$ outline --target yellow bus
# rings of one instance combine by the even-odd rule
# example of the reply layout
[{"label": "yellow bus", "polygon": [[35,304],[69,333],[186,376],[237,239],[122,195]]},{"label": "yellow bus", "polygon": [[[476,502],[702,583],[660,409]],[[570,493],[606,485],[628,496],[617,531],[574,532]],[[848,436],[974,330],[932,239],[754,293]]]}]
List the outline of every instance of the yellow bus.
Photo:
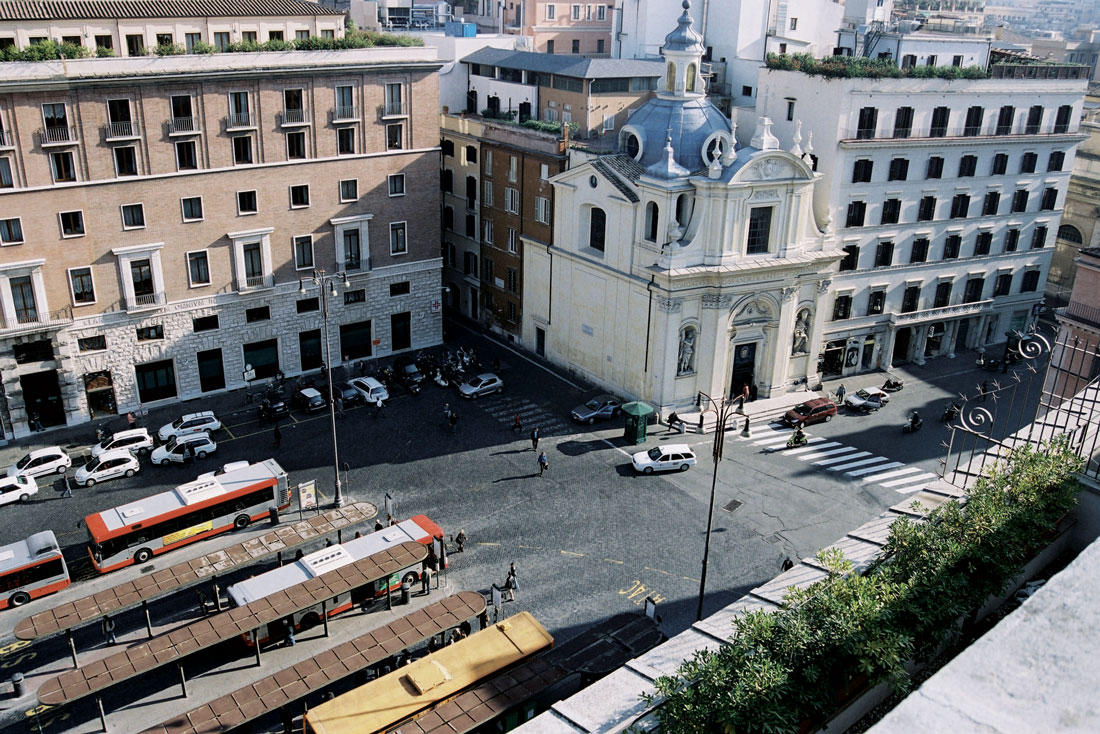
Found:
[{"label": "yellow bus", "polygon": [[513,616],[312,709],[305,716],[305,732],[315,734],[369,734],[388,731],[396,725],[416,718],[434,706],[455,698],[485,678],[518,664],[553,646],[553,638],[533,616],[525,611]]}]

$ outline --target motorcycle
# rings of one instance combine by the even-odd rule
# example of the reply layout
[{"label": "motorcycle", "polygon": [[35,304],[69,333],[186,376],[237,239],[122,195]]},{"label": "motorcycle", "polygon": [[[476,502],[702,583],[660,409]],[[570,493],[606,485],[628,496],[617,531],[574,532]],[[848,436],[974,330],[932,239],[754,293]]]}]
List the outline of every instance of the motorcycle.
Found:
[{"label": "motorcycle", "polygon": [[442,388],[446,388],[450,386],[450,384],[439,369],[436,369],[433,377],[434,381],[438,386]]},{"label": "motorcycle", "polygon": [[955,419],[959,414],[961,410],[961,406],[952,401],[946,405],[942,416],[941,417],[941,422],[947,422]]},{"label": "motorcycle", "polygon": [[920,430],[923,424],[923,420],[918,417],[914,420],[912,419],[906,422],[902,427],[903,433],[914,433]]},{"label": "motorcycle", "polygon": [[808,437],[797,432],[788,439],[785,447],[789,449],[805,446],[808,444]]},{"label": "motorcycle", "polygon": [[902,390],[904,386],[903,379],[892,379],[888,378],[883,384],[881,389],[887,392],[896,392]]}]

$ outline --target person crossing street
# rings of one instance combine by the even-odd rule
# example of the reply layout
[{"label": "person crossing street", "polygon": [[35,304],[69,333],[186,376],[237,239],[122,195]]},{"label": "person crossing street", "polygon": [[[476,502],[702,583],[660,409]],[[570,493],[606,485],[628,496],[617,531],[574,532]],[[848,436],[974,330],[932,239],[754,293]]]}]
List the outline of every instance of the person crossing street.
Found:
[{"label": "person crossing street", "polygon": [[539,469],[539,477],[541,478],[548,469],[548,459],[544,451],[539,454],[537,461]]}]

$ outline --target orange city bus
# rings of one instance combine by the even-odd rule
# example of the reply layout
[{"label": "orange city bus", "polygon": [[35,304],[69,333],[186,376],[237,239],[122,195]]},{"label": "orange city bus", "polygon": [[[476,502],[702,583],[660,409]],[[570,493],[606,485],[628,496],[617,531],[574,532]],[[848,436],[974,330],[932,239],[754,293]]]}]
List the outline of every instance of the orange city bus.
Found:
[{"label": "orange city bus", "polygon": [[20,606],[36,598],[57,592],[71,585],[69,573],[53,531],[44,531],[34,534],[25,540],[0,547],[0,609]]},{"label": "orange city bus", "polygon": [[269,459],[212,478],[196,480],[166,492],[87,516],[85,522],[89,536],[89,553],[97,570],[103,573],[136,563],[145,563],[154,556],[235,528],[242,529],[254,521],[269,517],[272,510],[286,510],[292,502],[286,473],[275,460]]},{"label": "orange city bus", "polygon": [[[444,534],[441,527],[424,515],[418,515],[409,519],[366,535],[323,548],[286,565],[278,567],[229,586],[226,592],[234,606],[243,606],[305,582],[345,565],[351,564],[406,542],[417,542],[431,547],[434,540],[441,540]],[[413,584],[421,579],[422,563],[418,562],[412,566],[394,572],[387,578],[372,582],[337,597],[326,606],[329,617],[350,609],[353,605],[381,597],[405,582]],[[321,622],[321,606],[317,605],[291,615],[296,629],[310,629]],[[272,624],[267,636],[260,639],[261,644],[276,638],[283,632],[282,620]],[[243,637],[250,642],[250,635],[246,633]]]}]

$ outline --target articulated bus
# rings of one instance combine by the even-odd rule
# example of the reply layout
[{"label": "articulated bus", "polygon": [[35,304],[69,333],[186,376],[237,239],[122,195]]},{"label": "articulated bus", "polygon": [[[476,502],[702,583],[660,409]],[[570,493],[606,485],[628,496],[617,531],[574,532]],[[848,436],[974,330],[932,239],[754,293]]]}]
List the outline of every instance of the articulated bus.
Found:
[{"label": "articulated bus", "polygon": [[[417,542],[430,547],[434,539],[443,539],[443,529],[425,515],[418,515],[402,522],[375,532],[318,550],[287,565],[276,568],[227,587],[228,594],[234,606],[242,606],[302,583],[321,575],[406,542]],[[339,596],[326,607],[329,617],[349,609],[353,606],[384,595],[404,582],[415,583],[420,579],[421,562],[400,570],[386,579],[370,583]],[[308,629],[321,623],[320,605],[295,613],[293,621],[296,628]],[[267,637],[260,640],[278,639],[284,632],[283,628],[273,625]],[[251,638],[245,635],[246,642]]]},{"label": "articulated bus", "polygon": [[0,547],[0,609],[21,606],[36,598],[60,591],[71,584],[67,567],[52,530],[33,534],[25,540]]},{"label": "articulated bus", "polygon": [[432,707],[454,699],[486,678],[515,666],[553,645],[553,638],[531,614],[522,612],[487,628],[309,710],[304,718],[306,734],[368,734],[392,731],[428,712]]},{"label": "articulated bus", "polygon": [[254,521],[268,518],[272,510],[285,510],[291,505],[291,494],[286,473],[273,458],[208,479],[200,479],[180,486],[173,490],[87,516],[85,522],[89,536],[89,553],[97,570],[104,573],[129,565],[147,562],[155,555],[234,529],[244,528]]}]

